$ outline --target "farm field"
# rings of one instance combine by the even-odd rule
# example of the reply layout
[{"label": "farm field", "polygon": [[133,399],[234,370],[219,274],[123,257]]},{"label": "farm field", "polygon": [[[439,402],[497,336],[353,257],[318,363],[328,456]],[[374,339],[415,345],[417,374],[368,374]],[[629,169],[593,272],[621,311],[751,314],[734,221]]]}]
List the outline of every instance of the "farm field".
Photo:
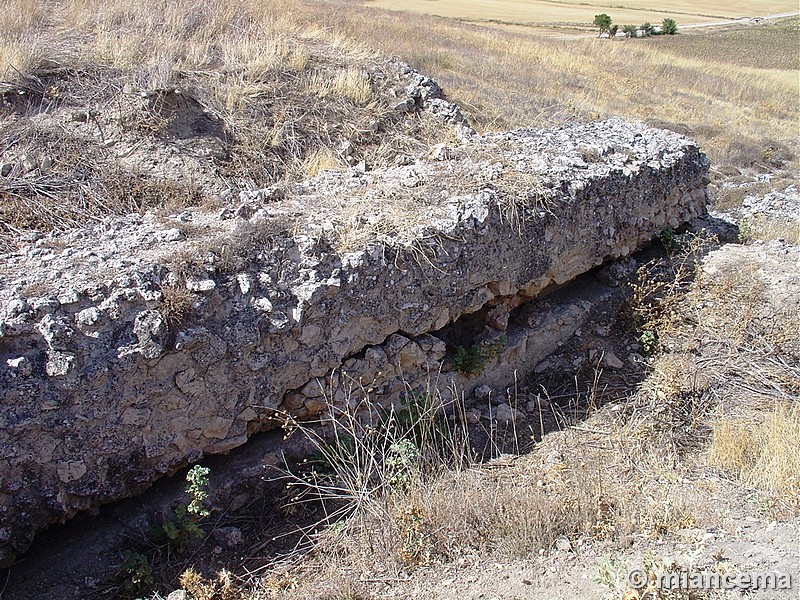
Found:
[{"label": "farm field", "polygon": [[692,30],[678,36],[664,36],[657,39],[658,49],[686,58],[702,57],[719,64],[792,71],[796,82],[800,62],[800,31],[798,19],[778,20],[766,27],[756,27],[752,28],[732,27]]},{"label": "farm field", "polygon": [[697,24],[717,22],[721,20],[760,16],[797,11],[797,2],[778,0],[754,3],[741,1],[698,3],[678,0],[655,3],[645,0],[633,0],[622,5],[602,2],[581,2],[574,0],[461,0],[457,2],[450,0],[377,0],[368,4],[376,7],[453,18],[464,21],[505,24],[551,26],[585,26],[592,23],[594,15],[604,12],[610,14],[617,23],[642,23],[646,21],[657,23],[667,17],[675,19],[679,24]]}]

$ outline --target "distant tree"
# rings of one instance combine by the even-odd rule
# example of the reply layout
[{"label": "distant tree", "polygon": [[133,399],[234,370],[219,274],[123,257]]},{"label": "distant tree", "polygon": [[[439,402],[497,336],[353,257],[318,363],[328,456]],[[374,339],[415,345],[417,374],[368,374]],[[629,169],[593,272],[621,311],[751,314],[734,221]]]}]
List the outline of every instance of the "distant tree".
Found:
[{"label": "distant tree", "polygon": [[678,31],[677,23],[673,19],[665,18],[662,23],[662,34],[672,35],[676,34]]},{"label": "distant tree", "polygon": [[610,28],[611,28],[612,20],[610,16],[604,13],[595,16],[593,24],[599,28],[599,33],[598,37],[602,36],[603,33],[609,32]]},{"label": "distant tree", "polygon": [[619,26],[615,24],[616,25],[613,25],[609,28],[608,33],[610,38],[614,38],[618,32]]},{"label": "distant tree", "polygon": [[642,31],[644,36],[648,36],[652,35],[654,31],[654,27],[648,22],[645,22],[645,23],[641,25],[639,29]]},{"label": "distant tree", "polygon": [[637,33],[637,26],[628,24],[627,25],[623,25],[622,30],[625,34],[627,38],[636,37]]}]

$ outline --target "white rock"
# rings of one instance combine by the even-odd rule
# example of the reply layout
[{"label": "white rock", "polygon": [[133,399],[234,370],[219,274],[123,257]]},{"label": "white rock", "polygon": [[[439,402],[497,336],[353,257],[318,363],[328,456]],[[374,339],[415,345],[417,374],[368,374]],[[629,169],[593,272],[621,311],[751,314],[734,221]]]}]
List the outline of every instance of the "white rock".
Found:
[{"label": "white rock", "polygon": [[80,297],[77,291],[73,289],[68,289],[63,292],[57,296],[57,299],[61,305],[66,305],[73,304],[79,301]]},{"label": "white rock", "polygon": [[269,299],[267,297],[254,299],[252,304],[257,310],[268,313],[273,310],[273,305]]},{"label": "white rock", "polygon": [[568,552],[572,550],[572,546],[570,541],[567,537],[562,535],[556,541],[556,548],[561,551]]},{"label": "white rock", "polygon": [[13,369],[18,375],[26,376],[32,374],[32,362],[23,356],[18,358],[9,359],[6,361],[9,368]]},{"label": "white rock", "polygon": [[20,158],[21,163],[26,173],[27,172],[32,171],[37,168],[36,160],[27,155],[21,155]]},{"label": "white rock", "polygon": [[80,328],[93,325],[101,318],[101,311],[96,307],[90,307],[78,312],[75,318],[77,326]]},{"label": "white rock", "polygon": [[177,228],[170,228],[172,229],[163,230],[157,234],[159,239],[164,242],[174,242],[181,241],[185,239],[185,234],[181,229]]},{"label": "white rock", "polygon": [[248,294],[252,288],[253,281],[253,277],[248,273],[239,273],[236,278],[241,292],[244,295]]},{"label": "white rock", "polygon": [[452,157],[446,143],[440,143],[433,146],[432,150],[430,151],[429,156],[434,160],[440,161],[447,160]]},{"label": "white rock", "polygon": [[200,278],[192,276],[192,277],[187,278],[186,286],[190,291],[197,292],[204,292],[214,290],[217,284],[212,280],[207,278]]}]

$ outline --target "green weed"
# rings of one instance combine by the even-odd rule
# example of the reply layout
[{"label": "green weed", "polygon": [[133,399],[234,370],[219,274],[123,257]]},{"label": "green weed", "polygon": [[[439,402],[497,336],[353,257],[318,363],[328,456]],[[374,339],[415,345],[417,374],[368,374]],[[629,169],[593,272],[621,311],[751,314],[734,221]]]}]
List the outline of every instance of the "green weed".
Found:
[{"label": "green weed", "polygon": [[467,348],[461,346],[457,347],[454,359],[454,365],[457,371],[469,377],[477,375],[482,372],[489,361],[499,355],[507,343],[507,336],[501,336],[496,339],[475,344]]}]

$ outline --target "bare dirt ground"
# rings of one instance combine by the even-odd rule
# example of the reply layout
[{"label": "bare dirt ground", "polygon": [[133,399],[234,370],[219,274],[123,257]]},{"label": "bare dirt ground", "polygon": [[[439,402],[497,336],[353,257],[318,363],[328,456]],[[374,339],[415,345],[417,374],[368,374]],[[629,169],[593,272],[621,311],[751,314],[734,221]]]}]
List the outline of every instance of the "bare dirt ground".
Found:
[{"label": "bare dirt ground", "polygon": [[[598,544],[590,541],[562,543],[563,549],[546,550],[539,555],[526,559],[503,562],[466,557],[455,565],[422,569],[407,580],[374,584],[375,597],[398,598],[433,598],[445,600],[520,600],[534,598],[558,600],[632,597],[630,590],[625,597],[625,580],[629,570],[640,569],[654,557],[660,557],[666,566],[676,563],[695,572],[722,567],[731,572],[792,573],[795,589],[785,591],[761,590],[748,596],[734,592],[711,597],[777,599],[798,597],[797,581],[800,556],[797,540],[800,535],[800,519],[783,522],[773,521],[760,511],[752,491],[712,472],[694,474],[694,478],[681,485],[706,488],[704,501],[718,510],[722,525],[686,527],[663,539],[655,540],[642,536],[625,540],[631,548],[623,548],[621,544]],[[616,564],[621,582],[618,587],[597,581],[599,568],[606,561]]]}]

